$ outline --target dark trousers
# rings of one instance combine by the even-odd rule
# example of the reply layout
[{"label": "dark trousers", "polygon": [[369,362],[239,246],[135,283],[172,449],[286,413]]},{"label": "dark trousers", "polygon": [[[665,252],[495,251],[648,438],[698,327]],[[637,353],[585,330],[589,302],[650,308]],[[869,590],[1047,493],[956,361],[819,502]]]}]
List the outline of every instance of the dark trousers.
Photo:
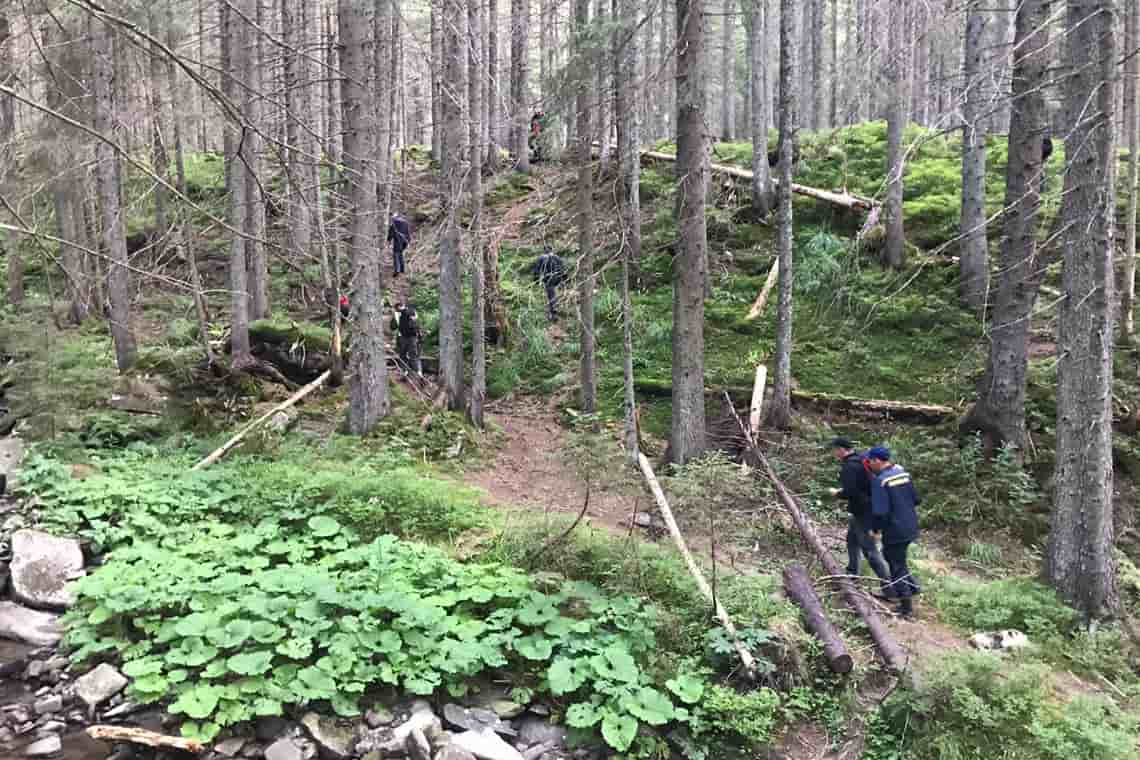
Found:
[{"label": "dark trousers", "polygon": [[556,286],[549,284],[544,285],[548,304],[548,316],[551,321],[555,320],[558,316],[557,307],[557,293]]},{"label": "dark trousers", "polygon": [[892,589],[900,599],[907,599],[920,593],[921,589],[917,581],[911,574],[907,562],[907,554],[911,541],[902,543],[888,544],[883,545],[883,554],[889,566]]},{"label": "dark trousers", "polygon": [[422,374],[422,362],[420,357],[419,344],[419,338],[413,337],[397,336],[397,343],[398,353],[401,362],[408,371],[413,371],[418,374]]},{"label": "dark trousers", "polygon": [[405,272],[405,259],[404,254],[405,246],[397,242],[393,246],[393,252],[394,274],[401,274]]},{"label": "dark trousers", "polygon": [[869,534],[866,528],[858,517],[852,515],[849,519],[846,541],[848,555],[847,574],[853,576],[859,575],[862,555],[866,557],[875,575],[883,581],[884,591],[891,578],[887,564],[879,550],[876,542]]}]

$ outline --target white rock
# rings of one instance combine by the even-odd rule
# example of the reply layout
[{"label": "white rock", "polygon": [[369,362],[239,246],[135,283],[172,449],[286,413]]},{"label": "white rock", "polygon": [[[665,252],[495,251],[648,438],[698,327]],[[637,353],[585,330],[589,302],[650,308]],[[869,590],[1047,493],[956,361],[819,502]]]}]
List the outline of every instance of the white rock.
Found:
[{"label": "white rock", "polygon": [[56,537],[40,531],[25,529],[14,532],[11,539],[12,559],[10,566],[12,594],[16,600],[33,607],[48,609],[65,609],[75,601],[69,587],[70,582],[84,575],[84,561],[79,542],[73,539]]},{"label": "white rock", "polygon": [[0,474],[6,475],[10,481],[22,462],[25,452],[24,442],[18,436],[7,436],[0,439]]},{"label": "white rock", "polygon": [[283,738],[276,741],[265,750],[265,760],[304,760],[304,751],[288,738]]},{"label": "white rock", "polygon": [[25,749],[24,754],[28,757],[47,757],[55,755],[62,751],[62,742],[59,736],[50,736],[32,743]]},{"label": "white rock", "polygon": [[234,757],[238,755],[244,747],[247,741],[245,737],[234,737],[218,743],[214,746],[214,750],[221,755],[228,757]]},{"label": "white rock", "polygon": [[36,646],[54,646],[62,639],[62,630],[58,623],[58,616],[50,613],[33,610],[12,602],[0,602],[0,638],[6,638],[24,642]]},{"label": "white rock", "polygon": [[107,663],[103,663],[85,675],[76,680],[74,686],[76,695],[88,706],[94,708],[106,701],[124,689],[128,683],[128,679],[112,666]]},{"label": "white rock", "polygon": [[319,746],[324,754],[334,758],[346,758],[352,754],[352,747],[355,737],[353,729],[342,725],[332,719],[320,716],[315,713],[308,713],[302,718],[301,723],[306,729],[311,737]]},{"label": "white rock", "polygon": [[455,735],[452,740],[454,745],[469,752],[477,758],[484,760],[524,760],[521,753],[506,742],[493,731],[485,730],[480,732],[468,731]]}]

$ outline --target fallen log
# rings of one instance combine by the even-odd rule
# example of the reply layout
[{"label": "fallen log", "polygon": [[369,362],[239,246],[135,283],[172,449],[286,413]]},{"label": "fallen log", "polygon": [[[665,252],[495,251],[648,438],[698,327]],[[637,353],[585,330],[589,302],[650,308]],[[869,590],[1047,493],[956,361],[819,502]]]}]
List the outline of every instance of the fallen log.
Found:
[{"label": "fallen log", "polygon": [[291,407],[320,387],[329,379],[332,373],[331,369],[326,371],[315,380],[299,390],[288,399],[270,410],[247,425],[220,447],[196,464],[191,470],[200,470],[208,467],[219,460],[240,443],[247,434],[264,423],[276,414]]},{"label": "fallen log", "polygon": [[853,667],[853,660],[836,629],[827,618],[820,600],[815,592],[810,578],[805,568],[796,562],[783,568],[783,583],[788,596],[800,606],[803,611],[809,630],[824,644],[824,653],[833,672],[844,674],[849,673]]},{"label": "fallen log", "polygon": [[[845,192],[839,193],[792,183],[792,193],[818,200],[850,210],[870,211],[878,205],[874,200],[853,195]],[[754,176],[751,171],[723,164],[710,163],[709,168],[711,172],[750,182]],[[641,157],[653,160],[675,163],[676,156],[655,151],[642,150]],[[773,185],[778,185],[777,181],[773,179]]]},{"label": "fallen log", "polygon": [[[758,468],[762,467],[774,487],[784,507],[791,516],[799,531],[818,558],[832,581],[843,594],[848,604],[864,621],[878,650],[889,668],[898,673],[905,672],[907,664],[907,657],[881,620],[873,604],[848,578],[833,555],[822,542],[807,516],[798,506],[758,446],[750,443],[745,454],[752,458]],[[725,401],[738,424],[744,431],[744,425],[726,392]]]},{"label": "fallen log", "polygon": [[638,453],[638,463],[665,521],[672,538],[699,590],[714,606],[716,615],[731,638],[749,678],[755,680],[757,674],[755,658],[740,639],[736,628],[727,612],[715,597],[710,587],[689,551],[664,494],[656,478],[649,460],[643,454]]},{"label": "fallen log", "polygon": [[779,263],[778,258],[773,264],[770,270],[764,285],[755,301],[752,305],[746,317],[749,321],[754,320],[762,314],[771,291],[777,281],[779,269]]},{"label": "fallen log", "polygon": [[108,742],[122,742],[146,746],[157,749],[171,749],[194,754],[200,754],[204,749],[204,744],[194,740],[166,735],[135,727],[126,726],[97,725],[87,728],[86,733],[93,739]]}]

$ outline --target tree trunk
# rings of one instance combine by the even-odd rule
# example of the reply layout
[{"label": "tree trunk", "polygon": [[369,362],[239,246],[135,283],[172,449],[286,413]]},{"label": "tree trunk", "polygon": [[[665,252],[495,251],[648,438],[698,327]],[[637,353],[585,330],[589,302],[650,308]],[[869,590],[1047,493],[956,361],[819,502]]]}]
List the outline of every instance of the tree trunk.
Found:
[{"label": "tree trunk", "polygon": [[886,239],[884,265],[893,268],[901,268],[905,262],[905,236],[903,220],[903,184],[904,162],[903,132],[906,112],[905,78],[903,74],[904,51],[905,47],[903,30],[904,22],[911,4],[911,0],[893,0],[888,5],[888,20],[889,42],[887,50],[883,51],[883,75],[888,100],[887,125],[888,150],[887,155],[887,188],[884,208]]},{"label": "tree trunk", "polygon": [[813,131],[819,131],[824,127],[826,86],[824,76],[824,37],[825,25],[824,0],[810,0],[812,5],[813,26],[811,31],[812,51],[812,118],[811,123]]},{"label": "tree trunk", "polygon": [[463,118],[466,83],[465,75],[466,23],[465,5],[458,0],[444,0],[443,31],[443,50],[446,69],[443,81],[443,120],[444,132],[442,186],[442,223],[440,253],[440,320],[439,325],[440,373],[449,409],[456,411],[463,409],[464,394],[462,326],[463,322],[461,248],[459,218],[463,178],[467,168],[464,160],[466,127]]},{"label": "tree trunk", "polygon": [[432,158],[438,163],[442,161],[443,123],[443,104],[442,75],[444,65],[442,45],[442,0],[430,0],[430,32],[431,56],[430,60],[432,115]]},{"label": "tree trunk", "polygon": [[484,408],[486,392],[486,342],[484,288],[484,264],[482,238],[482,158],[486,147],[483,141],[483,126],[480,118],[483,112],[482,94],[483,78],[482,42],[483,38],[480,3],[468,1],[469,109],[473,119],[470,128],[470,179],[469,190],[472,216],[469,229],[472,290],[472,385],[468,407],[468,416],[471,423],[480,429],[484,428]]},{"label": "tree trunk", "polygon": [[831,14],[831,22],[829,42],[829,72],[828,76],[829,90],[829,102],[827,126],[834,128],[840,126],[838,116],[838,94],[840,89],[838,71],[838,60],[839,50],[838,41],[839,19],[838,10],[839,0],[830,0]]},{"label": "tree trunk", "polygon": [[1042,165],[1041,146],[1046,129],[1045,87],[1049,52],[1048,12],[1045,0],[1022,0],[1016,21],[1017,37],[1011,97],[1020,104],[1012,113],[1000,266],[990,334],[990,349],[986,369],[978,389],[978,401],[961,426],[966,431],[980,430],[986,435],[988,449],[1008,444],[1021,454],[1026,446],[1025,402],[1031,317],[1046,265],[1039,260],[1037,238]]},{"label": "tree trunk", "polygon": [[[596,410],[597,395],[594,322],[594,293],[595,283],[594,262],[593,171],[591,162],[590,77],[579,75],[577,85],[577,130],[576,161],[578,165],[576,204],[576,224],[578,232],[579,319],[580,333],[580,407],[583,414],[593,414]],[[589,12],[589,0],[575,0],[573,37],[575,42],[574,54],[580,70],[588,70],[585,64],[591,54],[587,42],[590,25]]]},{"label": "tree trunk", "polygon": [[[309,121],[311,117],[308,92],[311,68],[305,55],[284,55],[285,119],[287,149],[283,151],[285,157],[288,218],[288,246],[290,253],[303,262],[309,258],[313,235],[313,177],[309,169],[315,159]],[[296,23],[294,12],[294,0],[281,0],[282,41],[287,49],[307,49],[307,31],[305,25]],[[304,15],[304,2],[296,5]]]},{"label": "tree trunk", "polygon": [[[226,144],[234,155],[226,154],[230,195],[230,225],[234,229],[229,266],[231,299],[231,330],[232,364],[237,370],[253,364],[249,334],[250,311],[247,234],[248,230],[250,175],[249,146],[246,138],[235,140],[227,128]],[[227,94],[240,108],[243,121],[248,118],[249,101],[251,97],[249,89],[238,89],[236,82],[247,69],[245,61],[249,56],[247,26],[240,16],[251,11],[251,0],[243,0],[230,9],[227,0],[222,0],[223,32],[227,39],[227,52],[223,77]]]},{"label": "tree trunk", "polygon": [[767,49],[765,44],[766,16],[765,0],[746,0],[749,4],[749,23],[747,27],[749,56],[751,103],[749,117],[753,147],[751,192],[752,206],[757,215],[764,218],[770,213],[772,204],[772,186],[767,155],[768,136]]},{"label": "tree trunk", "polygon": [[[268,123],[264,117],[262,80],[265,63],[263,33],[251,27],[247,33],[247,50],[241,55],[246,64],[244,79],[249,92],[247,120],[251,128],[245,131],[244,140],[249,148],[245,158],[249,162],[246,222],[246,262],[249,269],[250,316],[254,321],[269,316],[270,309],[268,275],[268,259],[264,243],[266,239],[266,200],[261,133]],[[263,0],[254,0],[246,18],[256,21],[258,28],[263,25]]]},{"label": "tree trunk", "polygon": [[[799,94],[801,106],[801,116],[803,124],[811,126],[812,120],[811,107],[814,101],[811,95],[813,86],[812,79],[813,70],[812,59],[812,32],[814,21],[813,11],[815,0],[801,0],[800,4],[792,12],[800,12],[803,17],[799,26],[798,49],[801,59],[799,71]],[[783,86],[781,82],[781,93]]]},{"label": "tree trunk", "polygon": [[390,404],[381,298],[382,284],[377,250],[381,242],[377,221],[376,173],[373,161],[375,153],[372,94],[368,85],[368,63],[373,56],[367,0],[338,0],[339,37],[344,139],[342,163],[345,169],[349,223],[348,237],[354,290],[351,299],[353,338],[350,367],[348,428],[353,434],[366,435],[388,413]]},{"label": "tree trunk", "polygon": [[[136,344],[130,321],[131,317],[130,276],[120,197],[118,155],[108,142],[96,140],[96,174],[103,229],[103,246],[110,259],[110,268],[108,277],[110,302],[110,326],[115,348],[117,366],[121,373],[133,367],[136,357]],[[113,30],[107,23],[89,18],[89,34],[91,39],[94,64],[94,79],[93,86],[95,102],[94,129],[100,134],[112,141],[116,140],[116,104],[112,96],[114,87],[116,48]]]},{"label": "tree trunk", "polygon": [[986,153],[983,111],[985,107],[983,82],[985,75],[982,69],[983,32],[986,14],[981,7],[982,0],[972,0],[967,12],[964,42],[964,84],[966,91],[962,106],[964,125],[962,144],[962,191],[960,221],[960,287],[962,297],[967,306],[979,313],[983,311],[988,291],[988,249],[986,231],[985,192]]},{"label": "tree trunk", "polygon": [[1066,135],[1066,165],[1062,206],[1064,266],[1062,280],[1064,297],[1058,317],[1057,433],[1054,504],[1044,574],[1067,601],[1090,618],[1111,614],[1119,607],[1114,552],[1112,430],[1113,328],[1113,279],[1112,263],[1115,202],[1114,85],[1118,52],[1112,0],[1068,0],[1067,17],[1069,64],[1065,103],[1071,131]]},{"label": "tree trunk", "polygon": [[[608,54],[612,49],[612,45],[602,45],[593,54],[597,59],[591,63],[597,68],[597,98],[596,102],[597,118],[596,124],[597,138],[600,142],[599,160],[601,171],[605,171],[610,161],[612,149],[612,112],[613,90],[609,83],[609,77],[613,67],[607,64]],[[610,0],[596,0],[594,28],[608,29],[607,13]]]},{"label": "tree trunk", "polygon": [[630,296],[630,263],[640,260],[641,250],[641,215],[639,195],[640,169],[640,105],[642,100],[637,97],[640,68],[638,38],[638,0],[620,0],[617,14],[620,24],[615,57],[616,103],[620,167],[622,178],[623,239],[621,249],[621,286],[623,338],[624,438],[626,453],[632,463],[636,463],[638,451],[632,344],[632,310]]},{"label": "tree trunk", "polygon": [[1128,164],[1124,254],[1121,281],[1120,314],[1121,333],[1124,342],[1131,342],[1134,332],[1135,282],[1137,242],[1136,233],[1140,176],[1140,114],[1138,110],[1138,93],[1140,89],[1140,58],[1134,53],[1140,43],[1140,2],[1136,0],[1125,0],[1124,20],[1126,33],[1125,51],[1128,56],[1124,75],[1124,132],[1127,140],[1129,157]]},{"label": "tree trunk", "polygon": [[392,102],[395,92],[393,77],[395,70],[393,63],[395,49],[393,31],[395,16],[391,0],[374,0],[374,38],[373,85],[376,132],[375,157],[376,166],[378,231],[382,237],[378,240],[385,240],[390,214],[392,151],[392,121],[393,111]]},{"label": "tree trunk", "polygon": [[[160,50],[156,47],[148,51],[148,68],[150,91],[150,101],[152,136],[152,152],[153,172],[163,179],[167,179],[169,171],[169,161],[164,142],[162,129],[164,108],[162,94],[165,77]],[[154,201],[156,234],[162,239],[168,234],[167,205],[167,189],[162,183],[154,183]],[[149,34],[158,39],[158,25],[155,18],[157,11],[153,4],[147,9]]]},{"label": "tree trunk", "polygon": [[487,124],[488,140],[486,158],[487,169],[497,171],[499,164],[499,151],[498,128],[500,117],[499,107],[500,89],[498,47],[498,27],[499,23],[498,8],[498,0],[488,0],[487,61],[487,88]]},{"label": "tree trunk", "polygon": [[781,0],[780,45],[779,161],[778,168],[780,177],[777,186],[777,220],[779,284],[775,371],[772,400],[768,407],[767,425],[785,430],[791,424],[791,358],[793,334],[793,214],[791,198],[793,156],[798,132],[798,102],[793,79],[797,64],[794,0]]},{"label": "tree trunk", "polygon": [[839,673],[849,673],[853,666],[853,661],[839,633],[827,617],[821,602],[813,587],[811,579],[803,565],[794,563],[784,567],[782,573],[784,588],[788,596],[803,610],[808,629],[823,643],[825,656],[832,671]]},{"label": "tree trunk", "polygon": [[512,27],[511,50],[511,95],[510,99],[511,121],[511,150],[514,155],[516,170],[525,173],[530,171],[528,141],[529,127],[528,100],[527,95],[529,18],[530,0],[511,0],[511,21]]},{"label": "tree trunk", "polygon": [[721,140],[728,142],[735,140],[735,54],[736,0],[724,0],[722,22],[721,80],[722,88],[721,113]]},{"label": "tree trunk", "polygon": [[704,313],[707,270],[707,238],[705,202],[709,171],[708,139],[703,112],[707,85],[706,66],[705,0],[676,0],[676,17],[679,36],[676,54],[677,154],[680,205],[678,219],[680,238],[678,255],[674,264],[672,354],[672,413],[670,437],[671,461],[682,465],[700,454],[706,449],[706,420],[704,400]]},{"label": "tree trunk", "polygon": [[1020,453],[1027,444],[1024,411],[1030,320],[1046,265],[1038,260],[1037,229],[1042,171],[1041,140],[1047,129],[1045,104],[1043,94],[1048,63],[1048,32],[1045,22],[1047,11],[1039,0],[1031,0],[1021,5],[1017,26],[1017,51],[1013,74],[1013,98],[1021,104],[1014,110],[1011,124],[1000,269],[993,312],[990,353],[986,372],[979,387],[979,402],[967,420],[966,429],[983,430],[991,446],[1011,445]]}]

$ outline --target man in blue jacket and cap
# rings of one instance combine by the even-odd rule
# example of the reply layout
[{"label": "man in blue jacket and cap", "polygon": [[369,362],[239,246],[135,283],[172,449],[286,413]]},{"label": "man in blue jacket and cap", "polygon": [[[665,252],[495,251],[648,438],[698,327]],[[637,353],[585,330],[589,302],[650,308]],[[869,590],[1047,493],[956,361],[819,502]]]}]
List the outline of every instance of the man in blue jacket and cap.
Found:
[{"label": "man in blue jacket and cap", "polygon": [[859,453],[850,439],[841,436],[831,439],[830,445],[833,455],[841,463],[840,478],[841,488],[829,490],[831,495],[847,502],[849,518],[846,540],[848,554],[847,575],[859,576],[862,557],[865,556],[872,569],[881,580],[884,596],[891,596],[889,571],[874,539],[869,535],[872,528],[871,493],[871,476],[864,464],[864,455]]},{"label": "man in blue jacket and cap", "polygon": [[868,468],[874,476],[871,485],[871,506],[873,531],[881,536],[884,557],[888,564],[891,577],[891,586],[899,600],[897,611],[900,616],[908,619],[913,613],[912,597],[921,591],[918,582],[911,574],[907,562],[908,549],[919,533],[917,507],[920,503],[920,498],[909,474],[900,466],[891,462],[891,453],[886,447],[878,446],[865,453]]}]

